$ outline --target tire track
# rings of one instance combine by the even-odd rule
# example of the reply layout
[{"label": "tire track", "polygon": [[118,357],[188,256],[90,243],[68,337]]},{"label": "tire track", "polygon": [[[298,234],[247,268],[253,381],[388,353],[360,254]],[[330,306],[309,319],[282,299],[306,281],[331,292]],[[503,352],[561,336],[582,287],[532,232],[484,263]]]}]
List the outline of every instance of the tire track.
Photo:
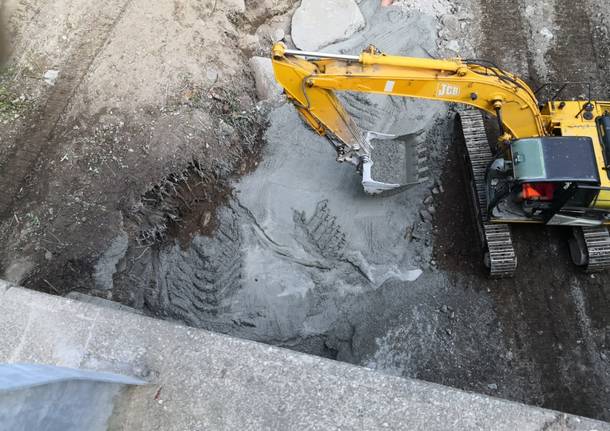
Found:
[{"label": "tire track", "polygon": [[[568,0],[556,0],[555,9],[555,22],[554,43],[548,53],[547,60],[551,70],[550,80],[555,81],[579,81],[590,82],[592,86],[592,98],[598,98],[602,95],[605,82],[608,78],[600,73],[602,69],[596,51],[591,20],[586,2],[575,2]],[[586,88],[576,86],[568,87],[561,97],[575,97],[586,94]]]},{"label": "tire track", "polygon": [[482,58],[492,61],[502,68],[526,78],[531,74],[531,63],[528,52],[528,41],[526,35],[525,21],[522,15],[520,0],[506,0],[499,2],[494,2],[483,0],[479,0],[482,15],[481,20],[482,39],[478,51]]},{"label": "tire track", "polygon": [[[91,14],[96,18],[88,26],[91,30],[69,56],[60,73],[60,77],[50,91],[45,105],[31,121],[36,127],[25,132],[17,140],[13,150],[0,164],[0,182],[3,192],[0,196],[0,218],[10,217],[13,209],[20,200],[25,197],[34,172],[42,157],[49,158],[49,154],[53,154],[60,143],[56,141],[54,135],[61,118],[67,110],[73,98],[94,62],[106,45],[116,27],[134,0],[127,0],[111,14],[104,13],[109,7],[100,10],[98,14]],[[100,6],[107,5],[100,2]]]}]

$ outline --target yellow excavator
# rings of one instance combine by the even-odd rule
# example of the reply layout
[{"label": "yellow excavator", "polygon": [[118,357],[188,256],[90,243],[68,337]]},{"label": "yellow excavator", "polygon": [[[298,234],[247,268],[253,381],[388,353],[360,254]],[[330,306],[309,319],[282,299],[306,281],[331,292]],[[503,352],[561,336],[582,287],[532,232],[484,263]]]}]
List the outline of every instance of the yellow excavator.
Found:
[{"label": "yellow excavator", "polygon": [[[363,130],[356,124],[334,92],[339,91],[370,93],[445,101],[463,106],[455,119],[468,176],[469,190],[484,252],[484,262],[492,277],[511,277],[516,270],[517,262],[509,227],[513,223],[533,223],[571,226],[572,232],[569,242],[570,253],[575,264],[593,273],[610,267],[610,236],[606,227],[610,222],[610,103],[591,100],[590,92],[587,100],[559,100],[555,97],[540,105],[535,93],[523,80],[489,62],[481,60],[416,58],[387,55],[370,45],[358,56],[293,50],[278,42],[272,49],[272,60],[276,79],[307,124],[330,141],[336,151],[338,161],[353,163],[361,175],[364,189],[369,194],[389,193],[422,181],[416,162],[421,155],[417,149],[391,152],[393,160],[383,160],[383,167],[396,166],[411,172],[402,183],[376,180],[376,149],[393,136]],[[497,139],[488,140],[483,111],[497,122]]]}]

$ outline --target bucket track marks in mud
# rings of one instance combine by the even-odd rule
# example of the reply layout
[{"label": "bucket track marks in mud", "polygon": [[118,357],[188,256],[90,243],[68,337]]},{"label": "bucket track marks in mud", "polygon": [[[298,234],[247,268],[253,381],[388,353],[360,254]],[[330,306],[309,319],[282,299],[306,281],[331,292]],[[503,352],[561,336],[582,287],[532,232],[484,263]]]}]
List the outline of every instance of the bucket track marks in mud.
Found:
[{"label": "bucket track marks in mud", "polygon": [[300,228],[305,235],[308,245],[307,249],[310,253],[320,255],[325,262],[332,268],[340,264],[347,264],[358,274],[369,282],[372,282],[372,277],[369,273],[368,266],[362,257],[346,251],[346,236],[337,221],[337,218],[331,214],[327,199],[317,203],[316,208],[309,220],[304,212],[295,211],[293,218],[296,226]]},{"label": "bucket track marks in mud", "polygon": [[337,224],[336,217],[332,216],[328,207],[328,201],[325,200],[318,203],[312,216],[308,220],[304,212],[295,211],[294,216],[295,224],[304,231],[309,242],[321,256],[327,259],[343,259],[346,242],[345,235]]}]

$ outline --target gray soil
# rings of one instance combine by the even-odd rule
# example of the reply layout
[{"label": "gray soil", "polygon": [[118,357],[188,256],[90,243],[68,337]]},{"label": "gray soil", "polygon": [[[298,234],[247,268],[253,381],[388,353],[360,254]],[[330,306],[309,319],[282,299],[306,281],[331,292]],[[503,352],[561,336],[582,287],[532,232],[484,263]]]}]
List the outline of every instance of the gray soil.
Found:
[{"label": "gray soil", "polygon": [[[246,65],[248,56],[259,52],[243,40],[264,40],[260,29],[288,21],[294,2],[271,2],[271,15],[257,11],[256,2],[246,2],[246,13],[224,8],[193,10],[176,2],[169,21],[148,10],[157,29],[168,27],[189,34],[186,53],[176,42],[129,66],[120,56],[120,40],[136,40],[142,29],[135,27],[133,4],[117,2],[107,8],[101,24],[84,42],[51,60],[70,73],[50,89],[18,79],[11,91],[35,94],[35,108],[24,114],[30,122],[5,121],[0,156],[0,181],[7,190],[0,199],[3,275],[36,289],[61,294],[76,291],[121,302],[154,316],[366,366],[387,373],[416,378],[610,421],[610,294],[607,274],[592,276],[580,273],[569,261],[564,230],[529,227],[514,229],[521,270],[513,280],[492,281],[485,277],[458,159],[452,140],[452,107],[439,103],[353,94],[341,98],[363,129],[411,137],[426,149],[430,180],[397,195],[375,198],[363,195],[354,167],[337,164],[328,142],[308,131],[290,105],[271,107],[253,102],[253,82]],[[534,88],[546,80],[591,80],[595,98],[607,99],[608,23],[610,13],[601,0],[577,3],[555,0],[529,5],[524,1],[400,1],[392,8],[380,9],[376,0],[358,2],[367,21],[366,29],[325,50],[355,54],[369,42],[397,55],[446,56],[458,45],[462,55],[488,58],[523,76]],[[199,36],[222,44],[222,52],[199,51]],[[154,87],[140,80],[142,70],[128,71],[148,64]],[[106,93],[114,69],[126,76]],[[584,90],[579,86],[567,89],[565,97],[578,97]],[[126,45],[135,56],[147,43]],[[457,28],[448,29],[449,16],[458,17]],[[22,22],[36,22],[26,7]],[[220,41],[213,39],[219,31],[230,36]],[[161,55],[162,69],[151,60]]]}]

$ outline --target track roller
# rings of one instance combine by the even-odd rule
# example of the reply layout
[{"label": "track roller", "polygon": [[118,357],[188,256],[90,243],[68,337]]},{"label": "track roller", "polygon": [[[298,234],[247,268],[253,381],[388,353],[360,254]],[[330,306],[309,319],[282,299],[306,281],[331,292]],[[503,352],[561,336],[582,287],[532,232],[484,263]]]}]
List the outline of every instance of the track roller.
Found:
[{"label": "track roller", "polygon": [[574,227],[572,230],[572,236],[569,241],[569,249],[572,260],[577,266],[581,266],[589,273],[600,272],[610,268],[610,235],[606,226],[593,226],[589,227]]},{"label": "track roller", "polygon": [[486,133],[481,112],[474,110],[464,110],[459,112],[466,152],[468,156],[467,160],[471,177],[471,185],[474,208],[481,238],[485,252],[484,263],[489,270],[490,276],[495,278],[512,277],[517,266],[517,259],[512,242],[510,230],[508,224],[497,224],[489,223],[487,207],[486,172],[493,159]]}]

